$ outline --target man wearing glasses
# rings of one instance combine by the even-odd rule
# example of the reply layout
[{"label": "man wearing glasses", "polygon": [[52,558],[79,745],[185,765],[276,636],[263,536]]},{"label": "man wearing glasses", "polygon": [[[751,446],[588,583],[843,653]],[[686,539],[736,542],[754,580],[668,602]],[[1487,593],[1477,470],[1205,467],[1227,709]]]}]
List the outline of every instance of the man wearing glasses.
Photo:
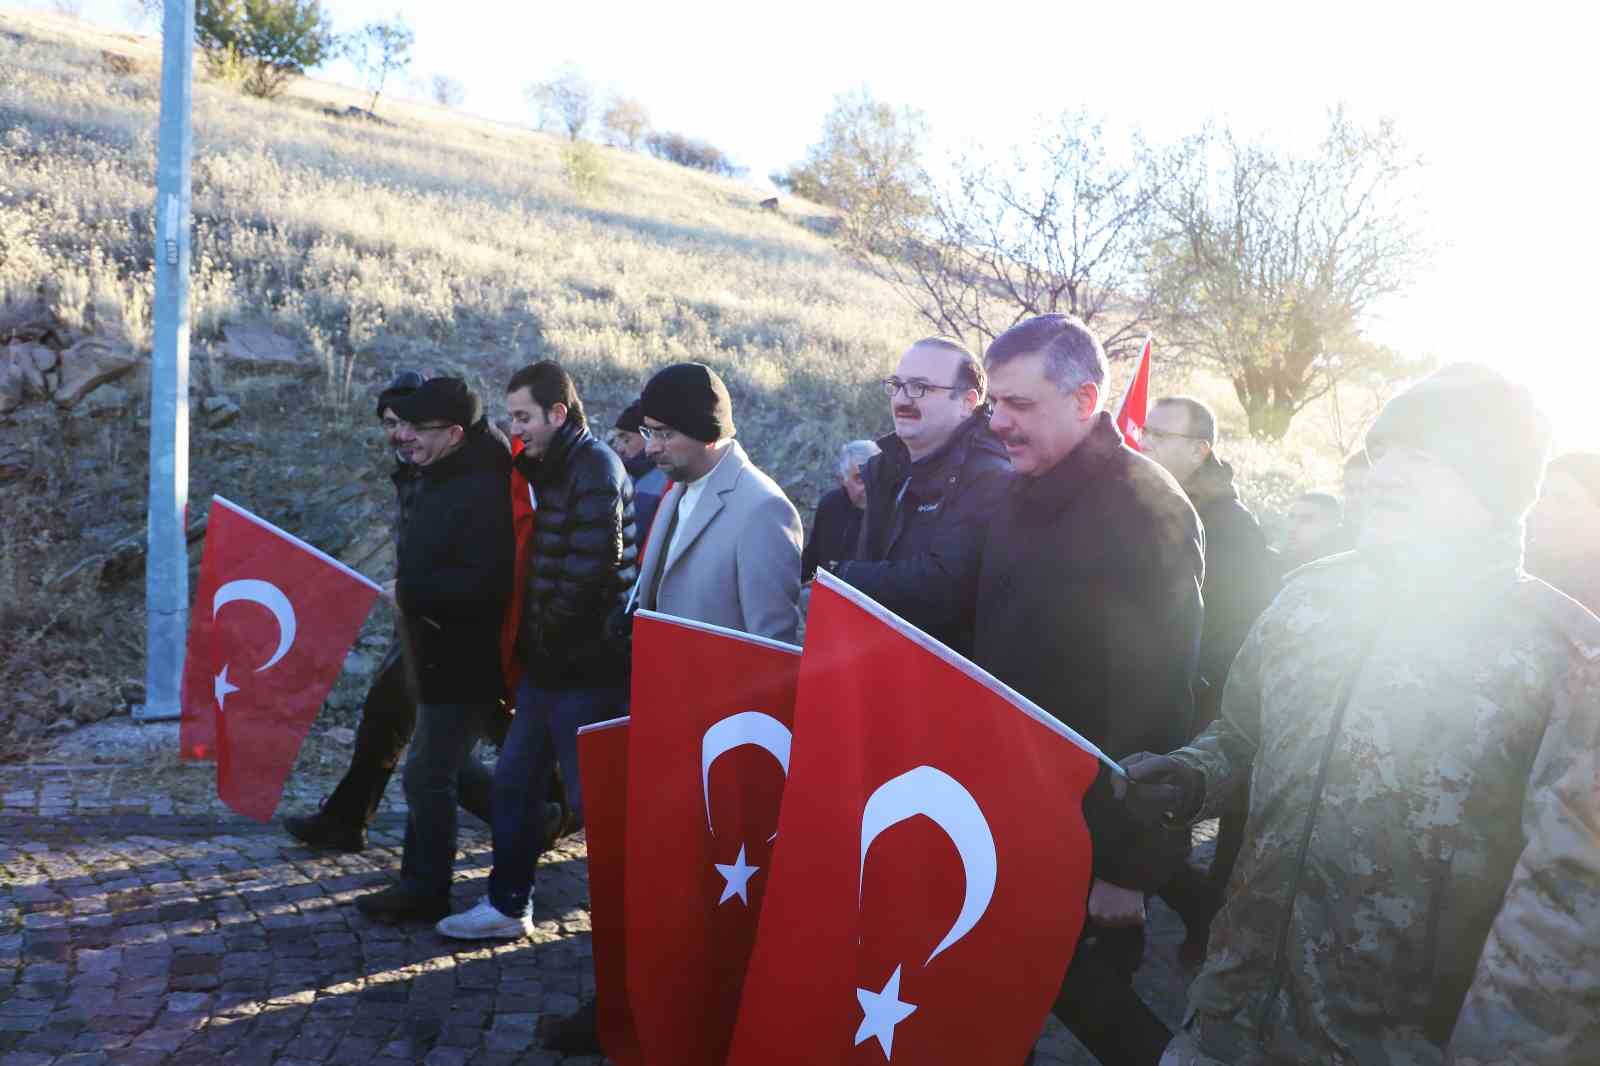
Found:
[{"label": "man wearing glasses", "polygon": [[[403,645],[397,634],[375,676],[365,699],[348,770],[318,810],[312,814],[286,817],[283,824],[290,834],[310,846],[352,852],[364,850],[367,830],[414,728],[416,713],[416,697],[402,652]],[[404,422],[392,407],[395,401],[412,394],[426,379],[415,370],[401,371],[377,398],[377,415],[396,463],[391,475],[397,493],[396,552],[420,485],[419,471],[401,440]],[[468,792],[460,797],[470,812],[488,821],[489,808],[477,804],[477,796]]]},{"label": "man wearing glasses", "polygon": [[[1240,502],[1230,465],[1215,455],[1216,419],[1209,406],[1186,395],[1160,398],[1149,412],[1140,446],[1143,454],[1159,463],[1178,481],[1199,515],[1205,540],[1204,612],[1193,732],[1197,732],[1216,717],[1228,671],[1251,624],[1273,597],[1281,578],[1280,561],[1268,546],[1254,515]],[[1185,965],[1196,965],[1203,959],[1211,922],[1219,907],[1242,840],[1247,797],[1222,813],[1213,860],[1205,874],[1185,864],[1161,895],[1183,917],[1187,936],[1178,954]]]},{"label": "man wearing glasses", "polygon": [[513,534],[510,492],[510,454],[490,431],[478,396],[459,378],[434,378],[391,403],[402,422],[397,437],[420,474],[417,493],[400,535],[396,578],[386,590],[400,612],[407,651],[418,684],[416,725],[403,775],[408,814],[400,878],[397,885],[360,898],[356,905],[370,916],[388,921],[439,920],[450,913],[449,894],[456,848],[458,798],[475,810],[490,810],[493,778],[473,754],[478,741],[487,735],[504,692],[499,638],[513,575]]},{"label": "man wearing glasses", "polygon": [[1537,495],[1551,429],[1527,390],[1482,367],[1459,364],[1441,370],[1388,403],[1368,432],[1369,499],[1356,550],[1301,567],[1251,629],[1229,674],[1220,717],[1194,741],[1170,754],[1129,756],[1126,807],[1144,822],[1183,826],[1214,815],[1249,781],[1247,836],[1203,969],[1190,987],[1187,1025],[1161,1061],[1169,1066],[1265,1062],[1554,1066],[1594,1061],[1600,1026],[1600,619],[1523,570],[1523,518]]},{"label": "man wearing glasses", "polygon": [[662,369],[646,385],[639,400],[647,454],[674,484],[662,500],[655,525],[644,552],[633,600],[637,606],[791,643],[798,635],[802,529],[798,512],[779,486],[753,464],[735,439],[731,400],[723,381],[708,365],[682,362]]},{"label": "man wearing glasses", "polygon": [[968,654],[972,641],[972,605],[982,530],[994,517],[1012,474],[1003,444],[990,432],[985,399],[987,380],[983,365],[963,344],[951,338],[936,336],[917,341],[903,354],[893,375],[883,381],[896,431],[877,441],[882,452],[865,467],[866,505],[861,537],[853,559],[826,561],[822,566],[959,653]]}]

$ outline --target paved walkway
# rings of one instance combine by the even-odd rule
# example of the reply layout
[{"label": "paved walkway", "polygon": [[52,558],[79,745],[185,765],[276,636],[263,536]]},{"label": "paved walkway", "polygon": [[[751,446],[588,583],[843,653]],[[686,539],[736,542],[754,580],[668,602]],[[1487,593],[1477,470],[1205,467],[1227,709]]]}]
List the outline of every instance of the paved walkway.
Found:
[{"label": "paved walkway", "polygon": [[[533,940],[480,946],[445,940],[426,925],[392,926],[370,921],[350,904],[355,896],[388,882],[398,867],[403,816],[386,807],[364,854],[335,856],[301,847],[275,825],[260,826],[209,802],[129,795],[126,773],[103,767],[0,767],[0,1066],[119,1064],[402,1064],[600,1064],[602,1059],[564,1058],[535,1047],[534,1030],[541,1015],[568,1015],[593,988],[584,846],[580,837],[567,841],[540,864]],[[1170,961],[1182,928],[1163,910],[1153,918],[1150,962],[1139,978],[1146,995],[1171,1022],[1181,1007],[1182,979]],[[466,816],[453,902],[463,909],[481,896],[490,858],[487,830]],[[1053,1018],[1039,1046],[1041,1066],[1092,1062]]]}]

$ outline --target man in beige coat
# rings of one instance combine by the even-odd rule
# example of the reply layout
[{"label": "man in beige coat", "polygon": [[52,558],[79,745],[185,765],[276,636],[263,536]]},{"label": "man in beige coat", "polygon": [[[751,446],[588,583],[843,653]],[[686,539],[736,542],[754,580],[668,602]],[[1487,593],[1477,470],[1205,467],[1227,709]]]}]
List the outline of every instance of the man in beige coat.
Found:
[{"label": "man in beige coat", "polygon": [[802,528],[797,511],[778,485],[751,462],[736,440],[729,395],[717,373],[701,363],[679,363],[659,371],[644,388],[640,401],[647,455],[675,483],[663,499],[648,538],[635,593],[636,606],[786,642],[795,642],[798,627]]}]

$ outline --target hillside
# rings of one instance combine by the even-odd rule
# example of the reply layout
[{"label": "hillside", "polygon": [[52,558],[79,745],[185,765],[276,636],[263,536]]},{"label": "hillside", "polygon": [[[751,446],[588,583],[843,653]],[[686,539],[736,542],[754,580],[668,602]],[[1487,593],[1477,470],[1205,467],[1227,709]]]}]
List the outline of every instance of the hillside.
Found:
[{"label": "hillside", "polygon": [[[561,140],[426,105],[383,100],[380,123],[338,115],[364,95],[303,78],[280,101],[262,102],[206,80],[199,63],[194,97],[191,512],[195,542],[210,494],[221,493],[374,575],[386,574],[390,492],[368,398],[400,366],[461,373],[478,385],[496,412],[503,382],[518,365],[556,357],[575,374],[596,423],[606,427],[654,367],[689,358],[717,366],[733,392],[740,439],[809,517],[838,443],[888,428],[877,380],[923,324],[883,284],[851,265],[823,236],[825,212],[793,200],[767,212],[752,188],[621,150],[602,149],[606,178],[586,196],[576,193],[562,171]],[[0,759],[28,737],[121,710],[140,695],[143,669],[143,542],[159,44],[49,15],[0,13],[0,329],[38,361],[27,400],[0,420],[0,639]],[[1328,473],[1252,452],[1265,503],[1278,503],[1293,486]],[[86,389],[86,353],[132,369],[110,384]],[[360,656],[334,704],[359,689]]]}]

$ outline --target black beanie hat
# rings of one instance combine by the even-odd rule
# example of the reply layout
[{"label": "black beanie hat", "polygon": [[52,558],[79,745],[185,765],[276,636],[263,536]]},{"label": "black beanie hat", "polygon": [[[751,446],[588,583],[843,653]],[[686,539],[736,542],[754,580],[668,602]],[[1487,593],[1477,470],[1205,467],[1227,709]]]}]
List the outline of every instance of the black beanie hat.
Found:
[{"label": "black beanie hat", "polygon": [[639,402],[637,400],[627,406],[617,418],[613,428],[627,432],[638,433],[642,425],[642,416]]},{"label": "black beanie hat", "polygon": [[1596,503],[1600,503],[1600,452],[1569,452],[1552,459],[1547,468],[1546,473],[1564,473],[1578,482],[1587,493]]},{"label": "black beanie hat", "polygon": [[722,380],[710,367],[700,363],[677,363],[657,372],[646,385],[639,400],[641,418],[648,416],[696,440],[711,444],[735,435],[730,396]]},{"label": "black beanie hat", "polygon": [[397,397],[391,406],[401,418],[414,425],[430,422],[458,425],[465,430],[474,426],[483,415],[481,400],[461,378],[440,377],[428,380],[408,395]]},{"label": "black beanie hat", "polygon": [[395,377],[379,394],[377,402],[376,416],[381,419],[385,409],[393,407],[395,399],[412,394],[426,379],[420,372],[413,370],[402,370],[397,373]]},{"label": "black beanie hat", "polygon": [[1519,521],[1537,497],[1551,437],[1550,423],[1536,405],[1528,389],[1479,364],[1459,363],[1445,367],[1395,397],[1385,406],[1366,435],[1368,448],[1405,444],[1427,452],[1458,471],[1495,514]]}]

